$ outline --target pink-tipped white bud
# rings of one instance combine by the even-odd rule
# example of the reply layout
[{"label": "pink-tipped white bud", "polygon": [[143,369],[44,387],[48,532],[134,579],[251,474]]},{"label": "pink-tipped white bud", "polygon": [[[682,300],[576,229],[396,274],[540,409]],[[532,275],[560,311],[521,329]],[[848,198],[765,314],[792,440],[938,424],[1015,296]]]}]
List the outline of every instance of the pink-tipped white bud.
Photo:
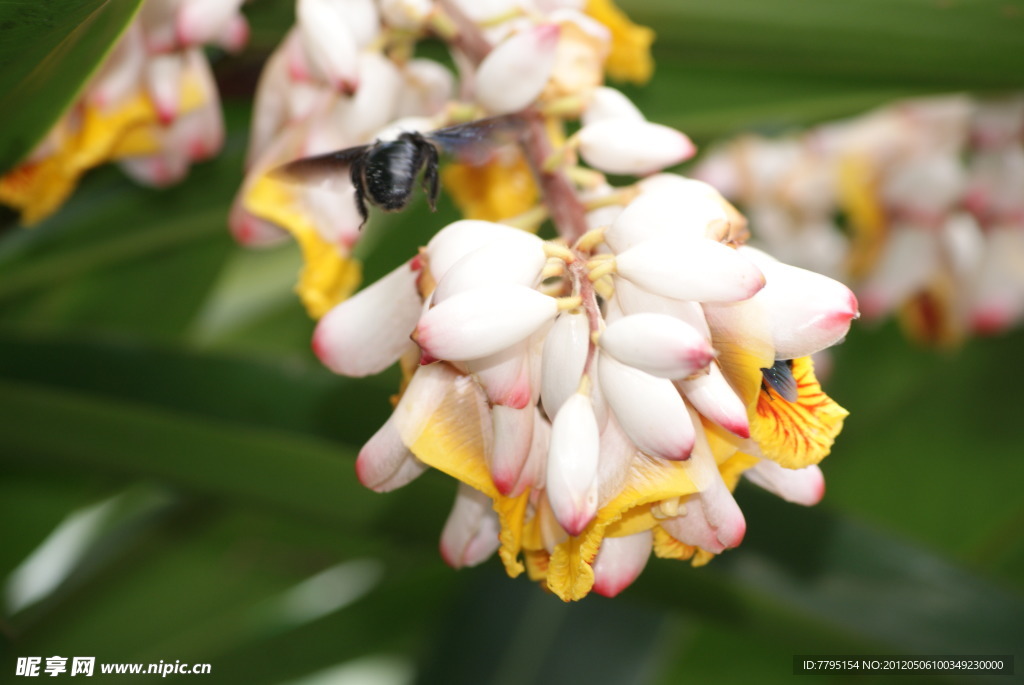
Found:
[{"label": "pink-tipped white bud", "polygon": [[1003,225],[994,227],[987,232],[986,239],[969,295],[970,301],[969,305],[971,325],[979,333],[990,334],[1005,330],[1024,313],[1024,270],[1020,269],[1024,261],[1024,231],[1019,226]]},{"label": "pink-tipped white bud", "polygon": [[361,377],[378,373],[391,366],[410,345],[409,335],[415,326],[421,310],[421,303],[415,285],[420,272],[414,261],[402,265],[384,277],[334,308],[321,319],[316,328],[312,344],[314,351],[323,363],[336,373],[354,377]]},{"label": "pink-tipped white bud", "polygon": [[578,535],[590,524],[597,512],[598,485],[597,480],[599,452],[599,430],[589,397],[582,393],[574,393],[559,409],[552,425],[546,477],[546,491],[554,514],[561,526],[571,535]]},{"label": "pink-tipped white bud", "polygon": [[217,42],[218,38],[226,31],[238,13],[243,0],[183,0],[178,10],[175,23],[177,39],[180,45],[193,46]]},{"label": "pink-tipped white bud", "polygon": [[585,126],[578,133],[579,152],[582,158],[591,166],[607,173],[631,175],[646,175],[679,163],[693,156],[697,149],[686,135],[674,129],[659,124],[627,118],[602,119]]},{"label": "pink-tipped white bud", "polygon": [[878,264],[870,277],[859,289],[865,317],[874,318],[882,316],[923,288],[938,268],[942,258],[933,231],[904,225],[898,225],[893,227]]},{"label": "pink-tipped white bud", "polygon": [[678,381],[676,386],[699,413],[736,435],[745,438],[750,436],[749,422],[746,409],[743,402],[726,380],[717,362],[712,362],[707,373],[690,379]]},{"label": "pink-tipped white bud", "polygon": [[584,126],[603,120],[614,119],[624,119],[638,121],[645,121],[645,117],[632,101],[620,91],[606,86],[602,86],[595,89],[586,108],[583,112],[581,119]]},{"label": "pink-tipped white bud", "polygon": [[495,241],[515,240],[518,234],[535,238],[530,234],[507,225],[481,220],[460,220],[447,225],[431,238],[426,248],[431,274],[435,281],[439,282],[453,265],[468,254]]},{"label": "pink-tipped white bud", "polygon": [[671,379],[683,379],[706,368],[715,356],[707,337],[693,327],[676,318],[664,314],[652,313],[640,313],[621,318],[609,325],[600,337],[600,345],[603,350],[620,361],[657,377]]},{"label": "pink-tipped white bud", "polygon": [[237,13],[229,19],[227,23],[215,38],[215,43],[226,51],[232,54],[240,52],[247,45],[250,35],[250,26],[245,16],[240,13]]},{"label": "pink-tipped white bud", "polygon": [[462,361],[490,356],[526,338],[558,314],[558,301],[531,288],[506,284],[479,288],[456,294],[427,311],[420,319],[413,337],[429,358]]},{"label": "pink-tipped white bud", "polygon": [[252,247],[260,247],[280,244],[287,239],[289,234],[275,224],[254,215],[246,210],[240,200],[242,193],[239,193],[232,205],[229,215],[228,222],[229,228],[233,238],[241,245]]},{"label": "pink-tipped white bud", "polygon": [[355,466],[358,479],[364,486],[378,492],[387,492],[398,488],[410,482],[427,470],[428,466],[415,457],[402,441],[393,419],[389,419],[360,450]]},{"label": "pink-tipped white bud", "polygon": [[658,378],[615,360],[607,354],[601,353],[599,357],[598,376],[605,399],[625,433],[640,450],[650,455],[673,460],[684,460],[690,456],[694,443],[694,427],[681,396],[669,380]]},{"label": "pink-tipped white bud", "polygon": [[674,538],[686,544],[693,545],[716,554],[739,545],[745,535],[746,523],[743,514],[731,493],[720,477],[708,487],[698,494],[687,496],[683,501],[684,514],[661,521],[661,526]]},{"label": "pink-tipped white bud", "polygon": [[464,362],[465,369],[473,375],[483,388],[492,404],[520,409],[535,402],[532,385],[529,341],[522,341],[489,356]]},{"label": "pink-tipped white bud", "polygon": [[480,65],[476,75],[476,97],[478,102],[493,114],[504,114],[521,110],[533,103],[542,92],[550,77],[553,69],[560,30],[557,25],[542,24],[512,35],[490,52]]},{"label": "pink-tipped white bud", "polygon": [[151,58],[146,66],[144,75],[147,89],[161,123],[168,126],[180,113],[182,82],[185,65],[184,55],[180,53],[169,53],[155,56]]},{"label": "pink-tipped white bud", "polygon": [[583,374],[590,342],[590,331],[586,314],[581,310],[573,310],[560,313],[545,338],[541,366],[541,397],[544,408],[549,417],[554,417],[560,407],[578,388]]},{"label": "pink-tipped white bud", "polygon": [[131,157],[120,160],[119,165],[124,173],[139,185],[157,188],[164,188],[179,182],[187,175],[189,167],[189,160],[185,150],[181,148],[165,148],[160,153],[139,157]]},{"label": "pink-tipped white bud", "polygon": [[799,469],[787,469],[770,460],[765,459],[743,473],[746,478],[757,485],[790,502],[806,506],[813,506],[820,502],[825,493],[825,480],[819,465],[812,465]]},{"label": "pink-tipped white bud", "polygon": [[649,292],[625,280],[619,280],[616,284],[615,295],[612,301],[620,306],[623,313],[627,315],[648,312],[660,313],[679,319],[698,330],[704,337],[710,339],[710,331],[701,303],[667,297]]},{"label": "pink-tipped white bud", "polygon": [[463,484],[460,484],[453,509],[444,527],[440,542],[440,553],[447,564],[456,569],[475,566],[489,558],[499,547],[500,524],[489,497]]},{"label": "pink-tipped white bud", "polygon": [[648,530],[622,537],[604,537],[593,565],[595,579],[593,588],[598,594],[608,597],[614,597],[636,580],[642,572],[650,556],[653,544],[652,533]]},{"label": "pink-tipped white bud", "polygon": [[356,39],[347,21],[343,6],[328,0],[297,0],[297,21],[307,67],[314,69],[322,80],[338,91],[345,93],[354,93],[358,86],[358,47]]},{"label": "pink-tipped white bud", "polygon": [[640,243],[616,256],[616,270],[618,275],[651,292],[673,298],[703,302],[731,302],[748,299],[764,287],[765,277],[755,264],[734,249],[709,239],[696,239],[673,235],[663,235]]},{"label": "pink-tipped white bud", "polygon": [[853,319],[858,316],[857,299],[849,288],[835,280],[817,273],[784,264],[753,248],[743,247],[740,251],[758,263],[768,283],[755,297],[755,301],[765,307],[771,328],[776,359],[790,359],[809,355],[835,344],[844,338]]},{"label": "pink-tipped white bud", "polygon": [[338,98],[330,114],[330,123],[349,140],[364,140],[379,137],[378,131],[392,121],[403,83],[400,72],[393,62],[379,53],[367,51],[359,54],[357,60],[357,68],[359,88],[351,97]]},{"label": "pink-tipped white bud", "polygon": [[433,296],[433,302],[438,303],[457,293],[492,284],[517,284],[530,287],[534,286],[547,260],[542,239],[524,231],[514,230],[493,239],[487,244],[468,254],[452,265],[438,283]]},{"label": "pink-tipped white bud", "polygon": [[696,239],[707,237],[707,226],[714,221],[728,221],[728,216],[720,199],[712,188],[699,181],[679,178],[680,183],[673,183],[671,187],[657,187],[649,192],[645,192],[627,206],[604,234],[604,242],[616,253],[622,252],[644,241],[660,235],[669,234]]},{"label": "pink-tipped white bud", "polygon": [[110,56],[103,64],[98,74],[89,85],[85,95],[88,102],[101,108],[108,109],[118,104],[137,91],[142,74],[146,56],[141,31],[137,23],[131,23],[121,38],[116,44]]},{"label": "pink-tipped white bud", "polygon": [[521,476],[533,446],[534,420],[536,416],[536,408],[532,406],[517,408],[499,405],[494,405],[491,410],[492,421],[494,432],[494,448],[491,454],[487,455],[489,468],[493,483],[500,493],[507,496],[515,496],[521,493],[516,491],[518,485],[523,484]]}]

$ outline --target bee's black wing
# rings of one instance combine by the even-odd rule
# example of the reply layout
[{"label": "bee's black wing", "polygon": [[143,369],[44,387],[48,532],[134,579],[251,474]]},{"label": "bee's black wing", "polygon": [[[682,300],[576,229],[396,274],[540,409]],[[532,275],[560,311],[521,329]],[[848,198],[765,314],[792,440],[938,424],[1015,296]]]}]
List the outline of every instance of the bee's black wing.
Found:
[{"label": "bee's black wing", "polygon": [[496,147],[522,141],[526,128],[526,122],[521,115],[511,114],[477,120],[440,129],[424,134],[445,153],[453,156],[466,163],[477,165],[486,162],[491,156]]},{"label": "bee's black wing", "polygon": [[340,177],[347,178],[351,163],[366,153],[371,145],[361,145],[332,152],[298,159],[273,169],[269,174],[273,178],[293,183],[310,184],[334,180]]},{"label": "bee's black wing", "polygon": [[798,398],[798,386],[792,371],[791,364],[788,360],[777,360],[771,368],[762,368],[763,381],[773,388],[782,398],[789,402],[796,402]]}]

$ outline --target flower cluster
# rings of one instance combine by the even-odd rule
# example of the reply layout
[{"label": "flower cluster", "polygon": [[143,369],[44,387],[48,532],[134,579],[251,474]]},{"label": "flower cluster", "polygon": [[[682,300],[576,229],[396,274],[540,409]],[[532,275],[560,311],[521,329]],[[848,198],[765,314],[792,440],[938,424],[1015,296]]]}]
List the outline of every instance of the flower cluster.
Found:
[{"label": "flower cluster", "polygon": [[850,120],[819,126],[799,135],[774,139],[746,136],[721,146],[702,161],[695,175],[710,182],[743,207],[758,228],[757,239],[780,257],[855,284],[866,316],[878,318],[898,311],[906,328],[916,338],[939,344],[955,343],[971,332],[986,334],[1004,330],[1024,318],[1024,97],[979,101],[959,96],[906,101]]},{"label": "flower cluster", "polygon": [[[322,183],[291,187],[268,178],[267,171],[292,159],[394,138],[404,131],[426,131],[487,116],[517,112],[542,100],[553,108],[576,113],[602,81],[605,63],[617,65],[622,76],[640,79],[650,76],[649,31],[632,25],[606,0],[552,0],[537,3],[503,0],[488,2],[413,0],[297,0],[297,22],[269,60],[258,87],[245,180],[230,215],[234,237],[246,245],[272,244],[288,233],[299,242],[306,263],[297,289],[309,313],[318,318],[357,287],[361,270],[350,254],[361,233],[363,219],[355,208],[353,181],[343,171]],[[468,217],[503,221],[533,208],[538,193],[529,167],[517,148],[505,148],[483,159],[457,160],[444,169],[444,183]],[[425,39],[442,39],[448,46],[458,75],[436,60],[416,56],[416,46]],[[594,19],[596,15],[608,16],[618,33]],[[608,57],[618,49],[617,61]]]},{"label": "flower cluster", "polygon": [[[307,261],[299,290],[317,322],[312,348],[337,373],[361,378],[400,363],[405,381],[392,415],[361,450],[356,466],[361,483],[382,492],[403,486],[433,466],[461,482],[456,502],[441,537],[441,554],[452,567],[475,565],[498,552],[510,576],[526,572],[563,600],[578,600],[592,591],[614,596],[637,577],[652,554],[700,563],[741,542],[747,523],[732,494],[741,476],[794,502],[814,504],[825,488],[818,462],[827,455],[847,413],[820,391],[809,356],[843,339],[858,308],[851,290],[828,277],[784,264],[746,244],[746,220],[711,185],[660,171],[692,156],[696,149],[683,133],[649,121],[622,93],[604,85],[605,72],[644,73],[649,33],[630,25],[606,2],[422,2],[298,0],[299,24],[269,64],[259,92],[249,175],[232,215],[235,235],[256,244],[290,231],[302,242]],[[425,131],[485,116],[518,143],[458,157],[442,174],[442,182],[468,216],[445,227],[403,265],[346,300],[358,274],[348,254],[364,223],[356,207],[371,183],[418,171],[393,164],[388,154],[369,155],[401,131]],[[311,186],[280,183],[267,169],[298,156],[320,154],[319,161],[344,160],[336,177]],[[428,34],[446,41],[459,72],[443,78],[441,65],[411,58],[414,42]],[[531,231],[547,218],[559,235],[546,241]],[[644,176],[638,183],[613,187],[605,174]],[[436,75],[421,91],[412,65]],[[373,30],[339,38],[338,27],[365,26]],[[343,172],[354,158],[360,160],[356,176]],[[332,26],[330,42],[318,34]]]},{"label": "flower cluster", "polygon": [[20,211],[23,223],[36,223],[57,210],[76,187],[79,177],[90,168],[115,160],[136,182],[161,188],[184,178],[191,164],[216,154],[222,146],[224,131],[217,88],[202,46],[213,43],[231,51],[239,50],[248,39],[248,25],[239,10],[242,0],[148,0],[73,106],[22,164],[0,179],[0,201]]},{"label": "flower cluster", "polygon": [[808,356],[842,339],[858,310],[852,292],[832,279],[782,263],[743,243],[732,208],[705,183],[667,174],[645,179],[614,221],[589,231],[572,243],[549,241],[499,223],[463,220],[444,227],[415,258],[330,311],[317,325],[313,348],[330,369],[349,376],[373,375],[401,359],[409,379],[392,416],[360,452],[356,470],[364,485],[383,492],[404,485],[432,465],[464,483],[442,536],[441,553],[452,566],[474,565],[498,550],[510,575],[524,570],[564,600],[579,599],[591,590],[614,596],[637,577],[651,554],[704,561],[741,541],[747,524],[731,493],[741,475],[792,501],[813,505],[823,494],[823,478],[816,464],[827,454],[846,413],[819,390]]}]

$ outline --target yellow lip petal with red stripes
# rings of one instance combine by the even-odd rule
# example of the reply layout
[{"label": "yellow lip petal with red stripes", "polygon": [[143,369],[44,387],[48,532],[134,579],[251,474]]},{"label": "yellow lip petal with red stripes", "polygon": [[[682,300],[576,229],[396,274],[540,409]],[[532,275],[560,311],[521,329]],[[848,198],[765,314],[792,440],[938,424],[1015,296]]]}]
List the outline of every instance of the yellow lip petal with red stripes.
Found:
[{"label": "yellow lip petal with red stripes", "polygon": [[784,467],[796,469],[819,463],[830,451],[835,438],[841,430],[848,412],[823,392],[814,374],[811,357],[793,359],[792,372],[797,385],[797,400],[789,403],[767,384],[763,387],[751,418],[751,437],[759,446],[764,456]]}]

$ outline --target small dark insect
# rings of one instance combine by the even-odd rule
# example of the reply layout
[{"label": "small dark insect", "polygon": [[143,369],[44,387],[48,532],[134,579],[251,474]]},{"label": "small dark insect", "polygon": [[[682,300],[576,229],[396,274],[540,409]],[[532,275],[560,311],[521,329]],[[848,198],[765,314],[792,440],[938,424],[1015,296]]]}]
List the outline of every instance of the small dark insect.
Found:
[{"label": "small dark insect", "polygon": [[381,141],[297,160],[272,170],[272,176],[283,180],[307,184],[330,179],[348,171],[355,190],[357,207],[362,218],[362,226],[368,219],[368,202],[385,211],[400,211],[408,205],[418,176],[423,170],[423,185],[431,210],[435,210],[439,189],[439,153],[452,154],[469,163],[478,164],[486,160],[493,147],[521,140],[526,125],[522,115],[512,114],[484,119],[439,129],[427,133],[403,132],[395,140]]},{"label": "small dark insect", "polygon": [[798,398],[798,387],[792,372],[792,360],[777,360],[771,368],[761,368],[763,376],[762,388],[769,384],[783,399],[789,402],[796,402]]}]

